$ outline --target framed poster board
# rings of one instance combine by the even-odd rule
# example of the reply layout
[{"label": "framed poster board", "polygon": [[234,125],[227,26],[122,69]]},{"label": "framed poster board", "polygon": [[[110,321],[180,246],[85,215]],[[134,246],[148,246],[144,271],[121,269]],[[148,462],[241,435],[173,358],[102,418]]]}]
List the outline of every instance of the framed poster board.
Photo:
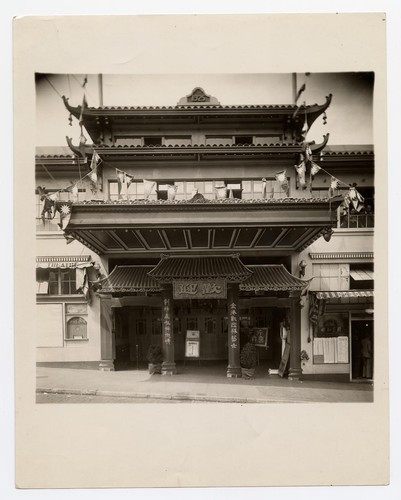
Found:
[{"label": "framed poster board", "polygon": [[253,328],[250,333],[250,335],[251,343],[257,346],[263,347],[267,347],[268,343],[268,328]]},{"label": "framed poster board", "polygon": [[200,344],[199,340],[187,340],[185,346],[185,357],[188,358],[199,358],[200,352]]},{"label": "framed poster board", "polygon": [[185,354],[185,358],[199,358],[200,354],[200,330],[188,330],[186,331]]},{"label": "framed poster board", "polygon": [[278,372],[278,373],[280,377],[283,377],[288,363],[290,352],[290,344],[286,343],[285,347],[279,367]]}]

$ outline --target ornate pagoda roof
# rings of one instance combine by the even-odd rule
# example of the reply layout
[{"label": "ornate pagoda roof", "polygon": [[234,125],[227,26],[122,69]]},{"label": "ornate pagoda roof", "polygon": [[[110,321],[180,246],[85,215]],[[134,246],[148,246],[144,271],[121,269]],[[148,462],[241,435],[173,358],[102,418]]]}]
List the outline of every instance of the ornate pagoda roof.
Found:
[{"label": "ornate pagoda roof", "polygon": [[176,279],[205,279],[222,278],[232,282],[240,282],[240,291],[288,292],[305,290],[309,285],[311,280],[303,280],[294,276],[282,265],[253,265],[245,266],[237,255],[201,257],[187,256],[163,257],[157,266],[135,265],[116,266],[110,274],[103,282],[98,294],[127,295],[140,292],[158,292],[162,290],[162,283],[168,283]]},{"label": "ornate pagoda roof", "polygon": [[200,117],[203,124],[209,123],[215,125],[219,123],[216,119],[220,120],[224,123],[231,122],[233,118],[237,120],[253,121],[259,128],[263,129],[268,121],[275,121],[292,129],[299,141],[304,137],[302,130],[306,121],[309,130],[313,123],[330,105],[333,94],[329,94],[323,104],[304,105],[298,106],[294,104],[288,105],[225,105],[209,103],[189,103],[172,106],[113,106],[91,107],[73,106],[69,104],[69,99],[63,96],[64,104],[69,113],[81,120],[89,134],[96,143],[100,142],[100,129],[110,129],[111,123],[115,129],[119,124],[125,127],[129,123],[138,130],[142,128],[147,118],[151,126],[159,128],[165,128],[169,126],[169,118],[175,126],[180,120],[187,125],[199,125]]},{"label": "ornate pagoda roof", "polygon": [[240,284],[240,290],[245,291],[300,291],[309,286],[311,280],[302,280],[293,275],[286,269],[284,265],[247,265],[248,269],[252,271],[252,275],[247,280]]},{"label": "ornate pagoda roof", "polygon": [[102,286],[98,293],[105,294],[125,294],[141,292],[149,292],[160,291],[161,287],[157,281],[150,277],[148,273],[154,268],[154,266],[138,265],[126,265],[122,266],[116,266],[106,279],[102,282]]},{"label": "ornate pagoda roof", "polygon": [[248,278],[253,273],[239,260],[239,254],[233,254],[231,255],[219,256],[167,255],[163,255],[158,265],[148,273],[151,277],[161,282],[169,282],[175,279],[205,279],[222,278],[226,279],[230,282],[240,282]]}]

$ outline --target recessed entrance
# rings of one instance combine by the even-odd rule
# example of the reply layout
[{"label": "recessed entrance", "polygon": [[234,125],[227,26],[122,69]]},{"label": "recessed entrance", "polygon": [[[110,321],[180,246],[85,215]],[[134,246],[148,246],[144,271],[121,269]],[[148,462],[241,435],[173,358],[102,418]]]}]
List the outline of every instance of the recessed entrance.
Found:
[{"label": "recessed entrance", "polygon": [[[195,300],[176,300],[173,309],[174,352],[175,361],[181,363],[185,362],[185,349],[186,331],[200,331],[200,362],[214,363],[227,365],[228,357],[228,324],[227,301],[223,299],[215,300]],[[162,345],[162,332],[161,307],[153,306],[128,306],[115,309],[115,331],[116,357],[115,361],[116,369],[127,369],[144,368],[147,364],[146,355],[151,344]],[[240,347],[251,340],[257,341],[254,336],[255,329],[267,329],[268,333],[266,345],[257,345],[259,365],[262,369],[278,368],[281,359],[282,349],[282,341],[280,337],[280,324],[286,316],[286,309],[274,307],[253,307],[248,305],[239,309]]]},{"label": "recessed entrance", "polygon": [[352,380],[356,380],[360,381],[373,379],[373,364],[374,356],[373,333],[373,327],[374,323],[372,319],[360,320],[351,320],[352,348],[352,365],[351,372]]}]

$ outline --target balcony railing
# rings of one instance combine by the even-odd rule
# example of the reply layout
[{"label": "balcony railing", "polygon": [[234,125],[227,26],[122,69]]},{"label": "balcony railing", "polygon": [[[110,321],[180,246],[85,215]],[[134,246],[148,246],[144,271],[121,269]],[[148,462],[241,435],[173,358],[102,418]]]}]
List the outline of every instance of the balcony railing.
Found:
[{"label": "balcony railing", "polygon": [[339,228],[374,228],[374,214],[370,212],[371,213],[352,213],[348,212],[340,215],[339,218]]}]

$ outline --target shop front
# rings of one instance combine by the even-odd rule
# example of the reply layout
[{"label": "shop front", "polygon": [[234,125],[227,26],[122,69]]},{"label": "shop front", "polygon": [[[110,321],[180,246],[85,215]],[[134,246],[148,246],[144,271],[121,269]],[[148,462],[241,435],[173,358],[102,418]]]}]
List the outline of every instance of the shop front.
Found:
[{"label": "shop front", "polygon": [[177,365],[196,360],[200,363],[227,362],[227,377],[240,377],[240,351],[246,343],[251,342],[257,347],[258,363],[267,369],[278,370],[286,343],[291,347],[292,353],[288,367],[294,379],[300,375],[299,363],[301,294],[305,291],[309,283],[290,274],[283,265],[243,265],[238,254],[222,256],[163,256],[157,266],[116,266],[104,283],[99,293],[106,301],[112,297],[115,329],[115,365],[137,367],[145,365],[148,350],[151,345],[163,345],[164,353],[163,374],[174,374],[177,370]]}]

